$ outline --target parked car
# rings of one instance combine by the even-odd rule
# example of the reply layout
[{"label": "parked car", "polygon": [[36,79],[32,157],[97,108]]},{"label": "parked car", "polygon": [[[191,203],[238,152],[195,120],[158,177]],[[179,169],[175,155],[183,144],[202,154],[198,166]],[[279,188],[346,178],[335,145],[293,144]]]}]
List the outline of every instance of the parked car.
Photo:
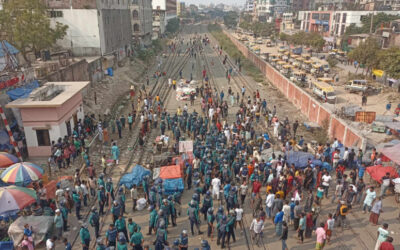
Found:
[{"label": "parked car", "polygon": [[366,92],[369,88],[367,80],[351,80],[346,84],[345,89],[346,90],[350,92],[356,93],[358,92],[362,92],[362,93]]}]

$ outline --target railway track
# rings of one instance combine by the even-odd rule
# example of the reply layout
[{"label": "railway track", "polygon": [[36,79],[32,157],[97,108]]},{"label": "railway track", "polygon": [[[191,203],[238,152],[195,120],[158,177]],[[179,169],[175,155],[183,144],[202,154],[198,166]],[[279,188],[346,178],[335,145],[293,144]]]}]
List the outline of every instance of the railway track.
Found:
[{"label": "railway track", "polygon": [[[121,177],[127,172],[133,163],[140,164],[145,160],[149,158],[149,154],[144,152],[144,147],[139,148],[139,141],[140,125],[139,127],[136,120],[134,127],[128,140],[133,140],[129,146],[135,153],[131,153],[127,162],[125,169],[121,172],[117,181],[113,180],[114,187],[118,187]],[[178,74],[180,69],[184,67],[189,57],[189,53],[184,53],[181,59],[177,52],[180,49],[177,49],[185,46],[180,44],[175,51],[169,54],[163,68],[163,72],[167,72],[167,76],[174,76]],[[159,95],[161,100],[165,100],[169,95],[171,88],[165,88],[166,83],[167,85],[168,78],[164,77],[159,78],[149,92],[152,97]],[[107,216],[111,211],[110,207],[105,207],[105,216],[102,216],[100,222],[100,232],[102,231]],[[74,247],[77,242],[79,244],[78,238],[79,236],[79,230],[78,230],[71,243]],[[90,209],[84,214],[82,214],[82,221],[87,221],[90,213]],[[107,172],[106,178],[112,176],[117,170],[116,168],[112,168],[108,174]],[[92,199],[88,205],[89,208],[97,204],[97,199]],[[92,241],[92,247],[94,247],[97,241]],[[152,130],[149,136],[151,138],[154,131]]]}]

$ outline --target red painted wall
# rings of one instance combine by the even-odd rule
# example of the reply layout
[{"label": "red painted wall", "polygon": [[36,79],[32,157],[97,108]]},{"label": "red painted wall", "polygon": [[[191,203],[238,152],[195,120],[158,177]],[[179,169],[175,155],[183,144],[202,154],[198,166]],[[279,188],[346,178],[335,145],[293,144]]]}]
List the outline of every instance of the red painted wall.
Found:
[{"label": "red painted wall", "polygon": [[241,52],[261,70],[272,85],[279,89],[286,98],[291,102],[311,121],[322,125],[323,121],[327,119],[330,121],[329,126],[329,136],[332,138],[337,138],[347,146],[356,146],[361,147],[363,143],[364,138],[362,138],[351,128],[343,121],[340,120],[330,113],[327,109],[323,108],[319,102],[308,94],[307,92],[298,87],[277,71],[270,65],[254,54],[244,45],[234,38],[228,33],[224,31],[227,36],[228,36]]}]

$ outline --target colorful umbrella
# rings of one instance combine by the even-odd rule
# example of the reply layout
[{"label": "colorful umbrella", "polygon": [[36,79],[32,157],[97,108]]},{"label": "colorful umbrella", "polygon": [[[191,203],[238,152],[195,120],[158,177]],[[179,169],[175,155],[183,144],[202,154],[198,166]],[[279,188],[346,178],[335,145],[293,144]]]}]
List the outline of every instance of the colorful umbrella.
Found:
[{"label": "colorful umbrella", "polygon": [[2,181],[6,183],[13,184],[21,186],[25,186],[32,182],[32,181],[36,181],[42,178],[42,174],[44,173],[43,169],[36,165],[32,163],[26,162],[21,162],[12,165],[5,170],[1,175],[1,177]]},{"label": "colorful umbrella", "polygon": [[36,192],[32,189],[22,187],[14,186],[9,186],[5,187],[0,187],[0,215],[5,215],[17,212],[19,210],[24,208],[29,205],[33,203],[37,200]]},{"label": "colorful umbrella", "polygon": [[11,154],[4,152],[0,152],[0,168],[4,168],[9,166],[15,163],[19,162],[19,159],[15,156]]}]

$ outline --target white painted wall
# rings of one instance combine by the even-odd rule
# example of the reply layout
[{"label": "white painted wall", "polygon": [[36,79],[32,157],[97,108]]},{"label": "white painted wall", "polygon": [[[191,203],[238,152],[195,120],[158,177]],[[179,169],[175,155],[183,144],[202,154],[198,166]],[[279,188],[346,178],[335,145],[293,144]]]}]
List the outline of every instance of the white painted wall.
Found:
[{"label": "white painted wall", "polygon": [[27,147],[37,147],[38,145],[36,133],[36,131],[31,128],[33,127],[29,127],[25,126],[24,129],[26,140]]},{"label": "white painted wall", "polygon": [[[59,45],[65,48],[72,48],[70,47],[79,48],[77,47],[86,48],[100,48],[100,38],[98,22],[97,11],[96,9],[62,9],[57,11],[63,11],[63,17],[55,18],[51,18],[53,26],[57,22],[68,25],[67,33],[63,40],[58,41]],[[71,44],[71,40],[74,42]]]},{"label": "white painted wall", "polygon": [[158,8],[162,10],[166,10],[166,0],[152,0],[152,6],[153,10],[159,9],[157,8],[160,7]]}]

